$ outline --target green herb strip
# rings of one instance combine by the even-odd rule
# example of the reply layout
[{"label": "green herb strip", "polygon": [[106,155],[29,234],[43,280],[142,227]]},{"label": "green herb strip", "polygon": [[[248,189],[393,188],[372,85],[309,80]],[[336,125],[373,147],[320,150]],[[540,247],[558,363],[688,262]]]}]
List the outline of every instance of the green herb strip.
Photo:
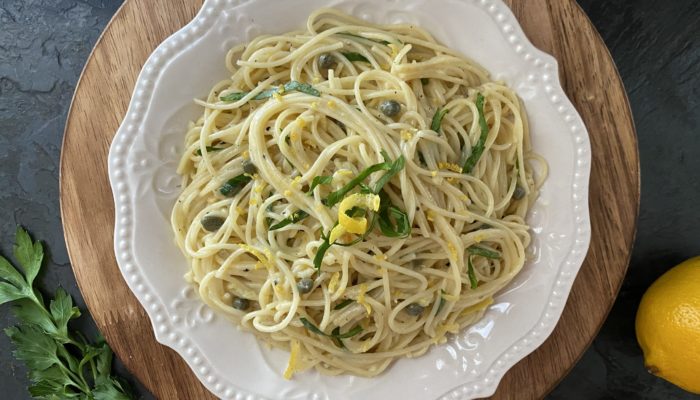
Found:
[{"label": "green herb strip", "polygon": [[476,289],[478,285],[478,280],[475,273],[473,264],[471,260],[471,256],[469,257],[468,258],[468,276],[470,281],[471,289]]},{"label": "green herb strip", "polygon": [[359,185],[363,181],[370,175],[375,172],[383,170],[387,170],[391,168],[390,164],[385,161],[385,162],[372,165],[359,173],[359,174],[344,186],[336,191],[330,193],[326,200],[326,204],[328,207],[332,207],[343,199],[354,187]]},{"label": "green herb strip", "polygon": [[442,120],[449,110],[445,109],[438,108],[435,113],[432,119],[431,124],[431,129],[439,134],[441,131],[441,126]]},{"label": "green herb strip", "polygon": [[472,150],[472,152],[466,161],[462,169],[462,173],[470,173],[480,158],[484,150],[487,137],[488,137],[489,129],[485,119],[484,108],[483,110],[484,102],[483,94],[479,93],[477,94],[476,105],[481,133],[478,141]]},{"label": "green herb strip", "polygon": [[382,154],[385,160],[384,162],[372,165],[359,173],[357,177],[354,178],[344,186],[336,191],[331,193],[326,200],[326,206],[331,207],[339,202],[354,188],[359,185],[363,188],[368,188],[368,186],[361,184],[370,174],[383,170],[389,171],[378,180],[373,191],[375,193],[379,193],[384,185],[405,166],[405,159],[402,154],[397,160],[392,162],[387,153],[382,150]]},{"label": "green herb strip", "polygon": [[324,240],[319,247],[313,261],[315,269],[320,273],[320,271],[324,256],[327,251],[332,245],[329,241],[329,236],[321,235]]},{"label": "green herb strip", "polygon": [[438,315],[443,308],[446,302],[445,298],[441,296],[445,294],[445,292],[442,288],[441,291],[441,295],[439,304],[435,315]]},{"label": "green herb strip", "polygon": [[361,183],[358,185],[360,188],[360,193],[365,194],[372,194],[373,192],[373,190],[367,185],[363,183]]},{"label": "green herb strip", "polygon": [[[320,92],[311,85],[306,83],[302,83],[297,81],[291,81],[283,85],[284,92],[292,91],[296,91],[308,94],[316,97],[320,97]],[[220,96],[220,100],[226,102],[233,102],[238,101],[247,96],[251,92],[235,92],[224,96]],[[272,88],[264,90],[259,93],[250,100],[261,100],[268,99],[273,96],[273,94],[279,92],[279,87],[272,87]]]},{"label": "green herb strip", "polygon": [[6,328],[5,332],[15,346],[14,356],[28,367],[31,386],[27,389],[33,398],[80,398],[126,400],[134,398],[128,387],[111,373],[113,353],[102,337],[90,344],[81,333],[69,330],[69,323],[81,315],[80,310],[74,306],[70,295],[60,287],[47,307],[42,295],[33,285],[35,279],[41,268],[45,251],[40,241],[33,241],[25,229],[17,228],[14,255],[22,269],[15,267],[4,257],[0,256],[0,304],[15,302],[12,309],[20,325]]},{"label": "green herb strip", "polygon": [[323,336],[328,336],[326,334],[313,324],[303,317],[301,317],[300,320],[304,326],[305,328],[314,333]]},{"label": "green herb strip", "polygon": [[[224,147],[220,147],[206,146],[206,151],[209,152],[213,152],[220,151],[225,149]],[[202,153],[201,149],[197,149],[195,153],[196,155],[201,156],[202,154]]]},{"label": "green herb strip", "polygon": [[[402,154],[393,162],[386,152],[382,151],[384,162],[372,165],[361,172],[343,187],[329,194],[324,203],[327,207],[332,207],[339,202],[352,190],[358,185],[361,189],[361,193],[374,193],[382,196],[382,189],[390,179],[403,169],[405,165],[405,159]],[[372,215],[371,223],[365,234],[348,243],[328,243],[328,237],[322,234],[324,241],[319,247],[314,258],[314,266],[320,272],[323,258],[327,250],[334,244],[346,247],[353,245],[365,239],[368,234],[374,229],[375,221],[379,220],[380,228],[384,234],[390,237],[406,237],[411,232],[407,214],[391,203],[384,192],[384,199],[380,203],[380,211],[384,209],[383,218],[381,211],[378,219],[376,214]],[[373,173],[383,170],[387,171],[376,183],[374,190],[362,182]],[[350,210],[352,215],[361,210]],[[396,222],[392,222],[392,217]]]},{"label": "green herb strip", "polygon": [[346,32],[340,32],[335,34],[342,36],[345,36],[349,38],[354,38],[361,39],[373,42],[380,44],[386,45],[390,44],[390,42],[383,40],[373,39],[364,37],[364,36],[354,34]]},{"label": "green herb strip", "polygon": [[298,210],[290,215],[290,216],[271,226],[270,226],[269,230],[272,231],[279,229],[291,224],[299,222],[309,216],[309,214],[302,210]]},{"label": "green herb strip", "polygon": [[332,176],[317,176],[313,178],[312,182],[308,191],[309,196],[313,195],[313,192],[315,188],[319,185],[327,185],[332,183]]},{"label": "green herb strip", "polygon": [[232,197],[242,189],[246,185],[253,179],[249,175],[241,174],[229,180],[220,187],[219,192],[223,195],[227,197]]},{"label": "green herb strip", "polygon": [[363,55],[359,53],[355,52],[342,52],[341,54],[349,60],[349,61],[354,62],[363,62],[370,63],[370,61]]},{"label": "green herb strip", "polygon": [[333,310],[340,310],[344,308],[353,303],[354,300],[352,299],[347,299],[343,301],[334,306]]},{"label": "green herb strip", "polygon": [[385,236],[390,237],[396,237],[405,238],[410,234],[411,228],[407,214],[399,208],[391,204],[389,197],[382,191],[380,195],[381,199],[378,222],[380,229]]},{"label": "green herb strip", "polygon": [[341,339],[340,339],[336,336],[340,335],[340,327],[337,327],[332,330],[331,334],[331,338],[335,345],[340,348],[342,349],[346,349],[346,347]]},{"label": "green herb strip", "polygon": [[[392,177],[399,173],[405,166],[405,159],[403,155],[401,155],[392,163],[390,165],[388,172],[378,179],[375,185],[374,193],[379,193],[382,189],[386,183],[390,181]],[[384,158],[389,162],[391,162],[387,154],[383,153]]]},{"label": "green herb strip", "polygon": [[360,326],[358,325],[356,326],[345,333],[337,335],[336,337],[340,339],[346,339],[354,336],[362,332],[363,330],[364,329]]},{"label": "green herb strip", "polygon": [[429,78],[420,78],[421,83],[422,85],[426,85],[429,84]]},{"label": "green herb strip", "polygon": [[499,259],[501,258],[501,254],[495,251],[484,248],[479,246],[473,245],[468,248],[467,251],[472,255],[480,256],[491,259]]},{"label": "green herb strip", "polygon": [[363,328],[358,325],[351,329],[345,333],[340,333],[340,327],[335,327],[331,334],[327,334],[321,330],[312,323],[305,318],[301,316],[300,320],[304,326],[306,328],[313,333],[331,338],[338,347],[344,347],[341,339],[346,339],[354,336],[362,332]]}]

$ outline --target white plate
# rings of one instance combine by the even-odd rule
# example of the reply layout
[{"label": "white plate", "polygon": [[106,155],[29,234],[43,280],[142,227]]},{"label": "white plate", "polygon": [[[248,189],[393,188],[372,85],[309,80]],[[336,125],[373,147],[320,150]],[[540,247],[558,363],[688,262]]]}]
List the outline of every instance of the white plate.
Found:
[{"label": "white plate", "polygon": [[[507,370],[546,340],[559,319],[575,277],[583,261],[591,237],[587,198],[591,159],[589,139],[584,124],[560,86],[556,60],[538,50],[528,41],[511,12],[500,0],[379,1],[375,0],[304,0],[285,2],[266,0],[207,0],[194,20],[161,44],[148,59],[137,81],[128,112],[112,144],[109,156],[109,172],[116,205],[115,254],[124,278],[149,315],[158,341],[178,351],[205,386],[217,396],[228,399],[396,399],[470,398],[490,396]],[[419,358],[399,360],[382,375],[371,379],[346,376],[326,377],[312,371],[296,375],[291,382],[281,378],[289,354],[260,347],[252,335],[237,330],[233,324],[204,306],[181,278],[189,267],[174,242],[168,216],[180,189],[176,166],[181,154],[187,122],[202,113],[191,99],[204,96],[214,83],[227,76],[223,57],[230,47],[264,33],[280,33],[302,27],[310,11],[326,6],[335,7],[359,17],[380,23],[413,22],[429,30],[440,42],[465,54],[490,70],[494,78],[505,80],[523,99],[530,119],[534,149],[548,160],[551,172],[528,219],[532,227],[536,257],[497,298],[480,322]]]}]

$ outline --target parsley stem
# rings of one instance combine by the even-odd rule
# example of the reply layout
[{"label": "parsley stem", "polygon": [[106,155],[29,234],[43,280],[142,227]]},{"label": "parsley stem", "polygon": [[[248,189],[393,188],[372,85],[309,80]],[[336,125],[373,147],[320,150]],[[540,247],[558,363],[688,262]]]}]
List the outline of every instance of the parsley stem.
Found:
[{"label": "parsley stem", "polygon": [[87,394],[90,393],[89,386],[85,380],[81,377],[76,374],[64,365],[64,363],[56,363],[66,374],[71,380],[71,384],[82,392]]}]

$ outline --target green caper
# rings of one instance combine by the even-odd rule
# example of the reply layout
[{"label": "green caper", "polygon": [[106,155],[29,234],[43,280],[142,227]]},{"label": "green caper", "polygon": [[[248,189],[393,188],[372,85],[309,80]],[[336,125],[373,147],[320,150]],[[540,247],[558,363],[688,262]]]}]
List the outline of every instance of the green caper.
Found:
[{"label": "green caper", "polygon": [[255,174],[257,172],[257,168],[253,162],[249,160],[245,160],[242,164],[243,169],[244,173],[251,175]]},{"label": "green caper", "polygon": [[297,288],[299,292],[299,293],[304,294],[309,293],[312,289],[315,281],[309,278],[304,278],[297,282]]},{"label": "green caper", "polygon": [[517,185],[514,191],[513,196],[514,199],[519,200],[525,197],[526,193],[525,189],[522,186],[518,185]]},{"label": "green caper", "polygon": [[237,297],[235,297],[232,302],[233,309],[234,308],[240,310],[245,310],[249,308],[250,303],[248,299]]},{"label": "green caper", "polygon": [[201,220],[201,224],[204,229],[210,232],[215,232],[225,223],[225,218],[217,215],[207,214]]},{"label": "green caper", "polygon": [[423,313],[424,309],[424,307],[417,303],[412,303],[403,309],[407,312],[406,313],[412,316],[417,316]]},{"label": "green caper", "polygon": [[320,69],[325,70],[332,68],[336,65],[336,61],[334,57],[330,54],[324,53],[319,56],[318,63]]},{"label": "green caper", "polygon": [[393,117],[399,114],[401,107],[397,101],[393,100],[385,100],[380,104],[379,109],[383,114],[389,117]]}]

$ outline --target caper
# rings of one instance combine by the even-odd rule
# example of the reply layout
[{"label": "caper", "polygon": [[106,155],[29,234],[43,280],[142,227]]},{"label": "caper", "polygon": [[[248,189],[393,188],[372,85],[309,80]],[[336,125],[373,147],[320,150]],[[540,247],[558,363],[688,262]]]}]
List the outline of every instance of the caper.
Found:
[{"label": "caper", "polygon": [[424,307],[417,303],[412,303],[403,309],[407,312],[406,313],[412,316],[417,316],[423,313],[424,309]]},{"label": "caper", "polygon": [[324,53],[319,56],[318,61],[318,65],[322,70],[326,70],[332,68],[336,65],[336,61],[334,57],[330,54]]},{"label": "caper", "polygon": [[400,104],[394,100],[385,100],[380,104],[379,109],[383,114],[389,117],[394,117],[400,112],[401,108]]},{"label": "caper", "polygon": [[312,289],[315,281],[309,278],[304,278],[297,282],[297,288],[299,292],[299,293],[304,294],[309,293]]},{"label": "caper", "polygon": [[514,199],[519,200],[525,197],[526,193],[525,189],[522,186],[518,185],[517,185],[514,191],[513,196]]},{"label": "caper", "polygon": [[234,308],[240,310],[247,310],[250,304],[248,299],[237,297],[235,297],[232,302],[233,309]]},{"label": "caper", "polygon": [[207,214],[201,220],[201,224],[204,229],[210,232],[215,232],[225,223],[225,218],[217,215]]},{"label": "caper", "polygon": [[257,172],[257,168],[253,162],[249,160],[245,160],[242,165],[244,173],[251,175],[255,174]]}]

